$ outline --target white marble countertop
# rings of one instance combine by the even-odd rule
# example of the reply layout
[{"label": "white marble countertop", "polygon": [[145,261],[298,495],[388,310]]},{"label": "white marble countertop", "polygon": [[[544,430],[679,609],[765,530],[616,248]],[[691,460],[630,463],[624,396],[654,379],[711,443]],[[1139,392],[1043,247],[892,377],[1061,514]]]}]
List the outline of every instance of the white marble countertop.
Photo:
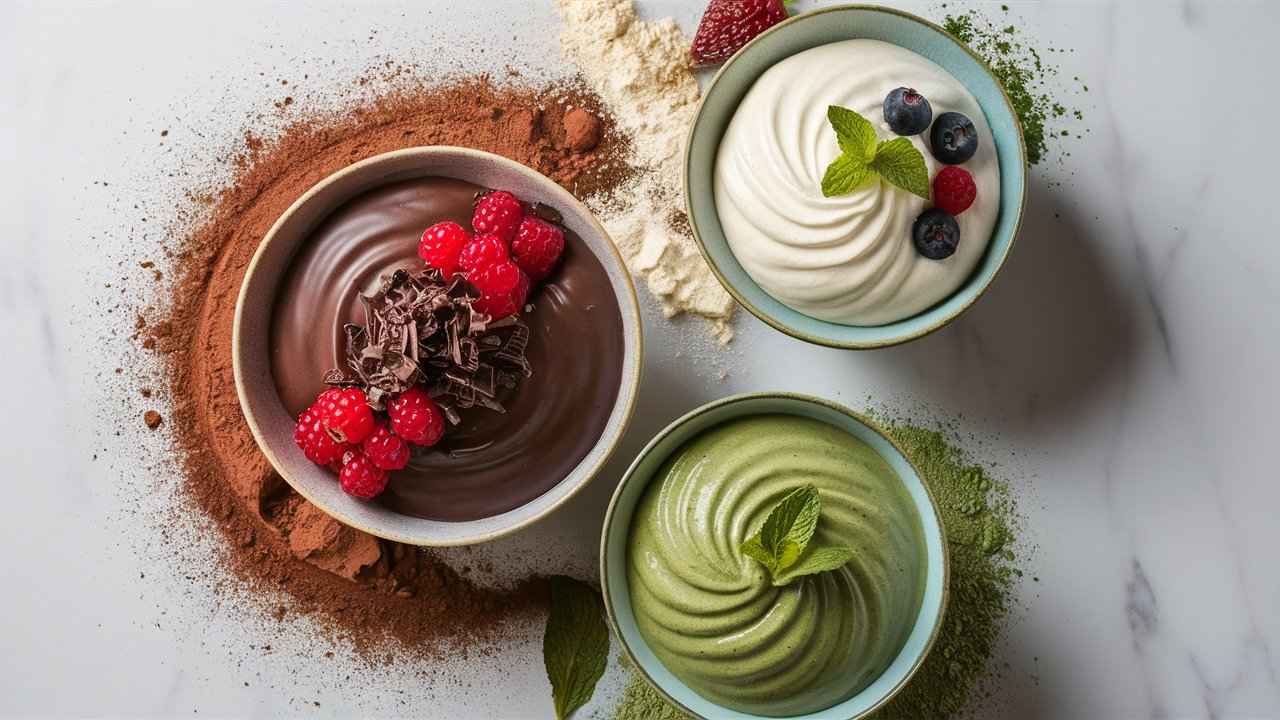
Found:
[{"label": "white marble countertop", "polygon": [[[1054,60],[1087,82],[1085,139],[1067,144],[1071,156],[1035,167],[1022,239],[991,292],[953,327],[905,347],[869,353],[840,352],[795,343],[742,313],[738,340],[725,352],[708,343],[696,322],[667,323],[646,301],[647,373],[630,450],[681,411],[717,396],[752,389],[806,390],[855,404],[927,405],[946,417],[960,417],[1017,481],[1034,554],[1003,649],[1000,718],[1280,718],[1280,480],[1270,457],[1280,396],[1280,246],[1266,208],[1276,205],[1277,139],[1278,4],[1176,2],[1009,3],[1020,27],[1043,43],[1075,50]],[[164,449],[164,435],[140,430],[141,399],[110,374],[119,365],[135,380],[156,373],[125,339],[126,319],[104,283],[124,272],[115,262],[154,255],[173,209],[157,201],[156,179],[232,149],[244,116],[279,99],[274,77],[348,76],[385,55],[417,59],[441,52],[418,28],[509,37],[517,26],[531,48],[503,56],[534,64],[555,57],[555,14],[548,0],[473,0],[485,13],[434,0],[358,4],[281,2],[177,3],[5,2],[0,7],[0,305],[10,316],[3,356],[1,542],[11,557],[0,564],[0,714],[16,716],[281,716],[550,717],[536,631],[496,658],[446,664],[433,676],[411,661],[364,668],[344,650],[323,661],[315,628],[300,620],[275,630],[272,652],[251,648],[270,617],[214,591],[209,530],[181,520],[164,529],[142,508],[173,492],[173,472],[144,459]],[[482,550],[514,569],[592,571],[600,511],[623,465],[618,463],[553,521]],[[683,0],[640,0],[645,16],[674,15],[691,32],[702,4]],[[620,674],[612,671],[594,706],[605,708]],[[945,12],[935,5],[905,5],[933,18]]]}]

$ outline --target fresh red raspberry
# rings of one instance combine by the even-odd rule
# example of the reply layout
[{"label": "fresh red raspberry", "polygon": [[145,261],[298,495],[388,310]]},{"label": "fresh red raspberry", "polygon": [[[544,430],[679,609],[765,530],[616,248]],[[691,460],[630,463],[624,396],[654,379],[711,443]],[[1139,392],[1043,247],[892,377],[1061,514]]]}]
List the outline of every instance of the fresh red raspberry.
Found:
[{"label": "fresh red raspberry", "polygon": [[469,277],[473,273],[491,266],[505,262],[509,259],[508,247],[497,235],[487,234],[477,236],[462,249],[459,258],[459,270]]},{"label": "fresh red raspberry", "polygon": [[383,492],[388,484],[389,476],[387,471],[376,466],[366,454],[357,448],[345,452],[342,468],[339,473],[340,486],[345,493],[357,498],[367,500],[374,498]]},{"label": "fresh red raspberry", "polygon": [[399,395],[388,403],[388,414],[390,418],[391,429],[396,435],[413,444],[424,446],[434,446],[445,432],[445,417],[439,407],[421,387],[414,386]]},{"label": "fresh red raspberry", "polygon": [[317,404],[303,411],[299,416],[294,432],[295,443],[304,453],[308,460],[318,465],[328,465],[340,459],[346,446],[332,438],[325,430],[321,421],[321,414]]},{"label": "fresh red raspberry", "polygon": [[475,205],[472,224],[476,234],[495,234],[505,243],[509,244],[514,236],[524,213],[523,205],[512,193],[504,191],[493,191],[481,196]]},{"label": "fresh red raspberry", "polygon": [[470,275],[468,279],[483,295],[472,304],[475,309],[491,316],[495,320],[519,313],[524,307],[530,288],[530,278],[514,263],[509,261],[488,267]]},{"label": "fresh red raspberry", "polygon": [[342,392],[342,388],[335,387],[324,390],[320,393],[313,404],[313,407],[322,408],[328,403],[333,401],[340,397]]},{"label": "fresh red raspberry", "polygon": [[564,235],[560,228],[537,217],[527,216],[521,220],[516,236],[511,245],[511,255],[513,262],[534,281],[540,281],[548,276],[563,252],[565,244]]},{"label": "fresh red raspberry", "polygon": [[411,451],[409,444],[402,438],[392,432],[386,423],[378,422],[374,430],[363,442],[361,447],[364,453],[375,466],[384,470],[398,470],[404,468],[410,459]]},{"label": "fresh red raspberry", "polygon": [[976,185],[970,173],[962,167],[949,165],[940,170],[933,182],[933,200],[934,206],[956,217],[969,208],[975,200],[977,192]]},{"label": "fresh red raspberry", "polygon": [[363,441],[374,429],[374,417],[364,392],[356,388],[346,388],[334,391],[326,391],[318,403],[325,429],[339,442],[357,444]]},{"label": "fresh red raspberry", "polygon": [[471,239],[470,233],[458,223],[446,221],[431,226],[424,233],[418,246],[418,255],[431,267],[439,270],[447,280],[458,272],[459,256],[463,248]]}]

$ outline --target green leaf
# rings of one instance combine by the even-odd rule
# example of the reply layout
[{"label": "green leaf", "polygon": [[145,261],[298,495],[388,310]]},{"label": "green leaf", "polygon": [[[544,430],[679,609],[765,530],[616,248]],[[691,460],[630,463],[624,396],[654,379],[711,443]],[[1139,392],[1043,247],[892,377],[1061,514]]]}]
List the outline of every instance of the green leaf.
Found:
[{"label": "green leaf", "polygon": [[850,561],[855,555],[853,548],[839,546],[814,548],[804,555],[796,565],[775,576],[773,582],[774,586],[785,586],[799,577],[838,569]]},{"label": "green leaf", "polygon": [[840,155],[827,169],[822,181],[822,189],[824,197],[834,197],[850,193],[869,179],[873,173],[864,162],[852,158],[848,155]]},{"label": "green leaf", "polygon": [[760,563],[775,577],[798,560],[814,534],[820,511],[821,500],[816,487],[810,484],[791,491],[771,510],[759,532],[742,543],[740,549],[742,553]]},{"label": "green leaf", "polygon": [[908,138],[900,137],[879,144],[869,167],[889,182],[929,201],[930,195],[928,170],[923,156]]},{"label": "green leaf", "polygon": [[601,598],[595,589],[575,579],[563,576],[550,577],[551,608],[543,639],[544,664],[551,685],[557,720],[564,720],[589,700],[605,669],[609,650],[609,632],[605,622]]},{"label": "green leaf", "polygon": [[794,491],[791,495],[799,497],[804,503],[796,515],[787,534],[787,540],[798,546],[801,553],[808,546],[815,532],[820,515],[821,503],[821,497],[816,487],[810,484]]},{"label": "green leaf", "polygon": [[828,119],[837,135],[837,140],[842,153],[854,160],[861,160],[863,164],[869,163],[875,156],[877,136],[873,124],[855,111],[838,106],[833,105],[828,108]]},{"label": "green leaf", "polygon": [[759,534],[745,540],[740,547],[743,554],[755,560],[768,569],[772,575],[774,569],[775,559],[769,552],[765,550],[761,542]]},{"label": "green leaf", "polygon": [[795,489],[786,495],[767,517],[760,531],[761,546],[775,559],[777,570],[784,570],[797,560],[814,533],[820,510],[820,497],[815,486],[810,484]]}]

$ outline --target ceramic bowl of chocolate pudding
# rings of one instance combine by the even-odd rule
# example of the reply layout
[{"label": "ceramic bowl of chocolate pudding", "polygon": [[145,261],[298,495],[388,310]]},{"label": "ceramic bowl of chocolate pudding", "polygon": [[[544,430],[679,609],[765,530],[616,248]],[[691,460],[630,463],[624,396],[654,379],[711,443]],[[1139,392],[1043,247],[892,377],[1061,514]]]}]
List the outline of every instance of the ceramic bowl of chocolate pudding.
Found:
[{"label": "ceramic bowl of chocolate pudding", "polygon": [[[453,546],[484,542],[518,530],[550,514],[597,475],[617,445],[632,414],[640,377],[642,351],[641,322],[635,289],[616,246],[589,210],[565,189],[535,171],[500,156],[465,148],[434,146],[395,151],[358,162],[317,183],[279,218],[261,243],[246,272],[237,303],[233,331],[233,362],[239,402],[257,444],[279,474],[306,499],[343,523],[389,540],[425,546]],[[385,491],[368,501],[345,494],[333,469],[310,462],[293,439],[298,416],[351,365],[353,329],[367,322],[367,300],[399,272],[422,272],[426,267],[416,251],[424,230],[438,222],[454,221],[469,229],[475,200],[488,190],[507,190],[562,228],[566,247],[554,270],[531,291],[519,317],[527,330],[521,372],[497,373],[505,381],[489,385],[478,403],[442,403],[448,417],[442,438],[432,446],[415,446],[406,467],[390,472]]]}]

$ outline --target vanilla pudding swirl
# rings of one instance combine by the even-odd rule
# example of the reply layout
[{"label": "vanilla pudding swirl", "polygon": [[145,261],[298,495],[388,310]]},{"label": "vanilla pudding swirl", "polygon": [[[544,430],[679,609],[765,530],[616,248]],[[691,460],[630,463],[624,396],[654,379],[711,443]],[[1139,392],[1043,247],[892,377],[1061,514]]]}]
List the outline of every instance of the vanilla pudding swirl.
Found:
[{"label": "vanilla pudding swirl", "polygon": [[[905,644],[921,606],[927,566],[921,519],[901,480],[879,454],[854,436],[820,421],[788,415],[764,415],[734,420],[710,429],[681,447],[653,478],[632,519],[627,566],[630,597],[638,628],[652,650],[668,669],[698,693],[724,707],[769,716],[800,715],[829,707],[856,694],[883,673]],[[855,558],[839,570],[802,577],[783,587],[774,587],[767,570],[739,550],[786,494],[808,482],[818,487],[823,506],[812,545],[842,545],[854,548]]]},{"label": "vanilla pudding swirl", "polygon": [[[911,317],[942,301],[964,283],[985,251],[997,219],[1000,201],[998,164],[994,141],[978,102],[954,77],[924,57],[889,43],[871,40],[850,40],[828,44],[791,56],[764,72],[736,110],[719,148],[714,183],[718,213],[729,245],[744,269],[766,292],[793,309],[819,319],[850,325],[880,325]],[[978,188],[975,204],[957,217],[962,236],[956,253],[942,261],[926,259],[915,250],[910,230],[926,201],[879,178],[844,196],[824,198],[820,183],[829,164],[841,154],[825,113],[831,104],[853,109],[871,122],[882,141],[897,137],[883,120],[883,101],[890,90],[912,86],[929,100],[935,118],[947,111],[961,112],[973,121],[979,136],[977,155],[960,165],[971,173]],[[942,166],[929,152],[927,132],[909,139],[924,155],[931,180]]]}]

